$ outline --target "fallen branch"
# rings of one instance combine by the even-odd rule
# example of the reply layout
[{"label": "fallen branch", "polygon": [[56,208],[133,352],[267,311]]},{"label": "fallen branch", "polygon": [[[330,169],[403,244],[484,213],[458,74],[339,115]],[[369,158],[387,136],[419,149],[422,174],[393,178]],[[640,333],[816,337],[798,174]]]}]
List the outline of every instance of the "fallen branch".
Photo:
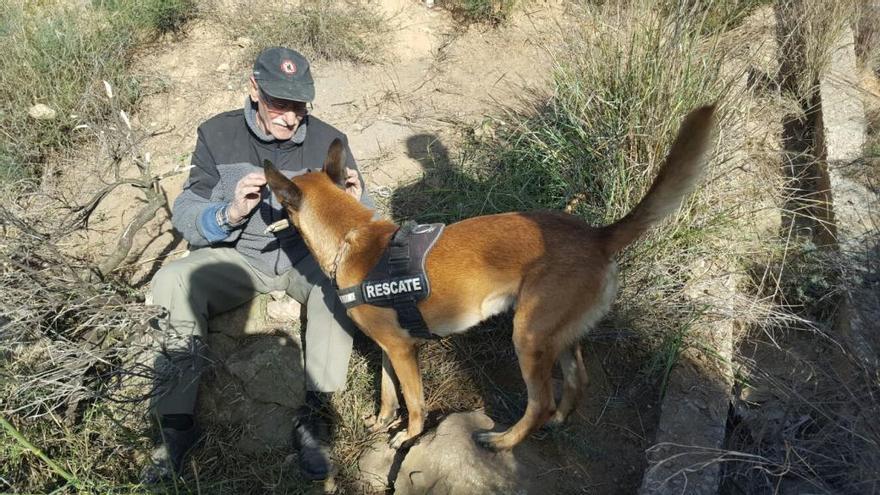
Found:
[{"label": "fallen branch", "polygon": [[101,276],[105,277],[118,268],[121,263],[127,258],[133,244],[134,237],[148,222],[154,218],[159,209],[163,208],[167,203],[166,197],[161,193],[157,183],[155,188],[147,191],[148,200],[135,217],[127,226],[118,239],[116,248],[105,260],[100,263],[98,270]]}]

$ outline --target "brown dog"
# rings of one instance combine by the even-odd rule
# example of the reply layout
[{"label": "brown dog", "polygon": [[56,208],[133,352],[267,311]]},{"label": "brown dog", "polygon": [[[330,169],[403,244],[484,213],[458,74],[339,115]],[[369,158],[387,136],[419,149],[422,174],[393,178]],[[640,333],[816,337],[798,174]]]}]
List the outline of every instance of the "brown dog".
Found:
[{"label": "brown dog", "polygon": [[[587,378],[578,341],[608,312],[617,290],[617,268],[614,255],[678,208],[700,175],[706,149],[711,139],[714,105],[693,110],[685,120],[665,162],[646,196],[626,217],[607,227],[592,227],[576,217],[558,212],[509,213],[472,218],[448,226],[428,255],[425,265],[432,289],[430,296],[417,304],[432,334],[443,336],[461,332],[492,316],[515,306],[513,340],[528,394],[526,413],[515,425],[502,433],[480,432],[474,436],[478,443],[493,450],[511,449],[545,422],[562,423],[573,409]],[[397,226],[388,220],[373,220],[373,213],[340,188],[346,178],[344,148],[338,140],[332,144],[322,170],[288,180],[269,163],[264,164],[268,183],[325,273],[335,276],[340,287],[350,287],[360,283],[380,258]],[[381,405],[375,424],[381,428],[392,422],[398,410],[395,375],[400,384],[408,413],[408,428],[391,442],[396,448],[423,432],[424,398],[416,351],[417,340],[400,327],[394,309],[360,304],[349,311],[352,320],[384,350]],[[550,372],[558,359],[564,376],[564,388],[560,404],[554,409]]]}]

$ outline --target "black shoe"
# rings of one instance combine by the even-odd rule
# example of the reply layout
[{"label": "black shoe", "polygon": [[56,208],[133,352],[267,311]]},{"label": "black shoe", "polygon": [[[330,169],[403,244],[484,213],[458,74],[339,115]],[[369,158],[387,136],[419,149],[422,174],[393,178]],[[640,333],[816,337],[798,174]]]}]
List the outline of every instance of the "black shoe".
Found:
[{"label": "black shoe", "polygon": [[161,429],[161,439],[158,446],[152,451],[150,459],[141,476],[141,483],[149,485],[165,483],[169,482],[181,474],[183,463],[187,455],[201,440],[201,431],[197,425],[193,424],[189,429],[182,430],[166,427]]},{"label": "black shoe", "polygon": [[329,447],[322,437],[324,432],[315,412],[299,412],[294,419],[294,430],[293,435],[296,446],[299,450],[299,460],[301,469],[305,478],[312,481],[326,480],[332,468],[332,462],[329,455]]}]

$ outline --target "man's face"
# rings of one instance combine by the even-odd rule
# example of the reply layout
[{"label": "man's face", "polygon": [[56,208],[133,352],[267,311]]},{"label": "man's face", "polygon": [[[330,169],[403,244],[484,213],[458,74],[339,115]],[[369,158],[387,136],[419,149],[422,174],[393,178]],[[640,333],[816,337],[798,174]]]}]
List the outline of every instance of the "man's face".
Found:
[{"label": "man's face", "polygon": [[251,77],[250,92],[251,100],[257,103],[258,123],[263,131],[279,140],[288,140],[293,136],[303,119],[308,114],[306,103],[272,98],[260,89],[254,78]]}]

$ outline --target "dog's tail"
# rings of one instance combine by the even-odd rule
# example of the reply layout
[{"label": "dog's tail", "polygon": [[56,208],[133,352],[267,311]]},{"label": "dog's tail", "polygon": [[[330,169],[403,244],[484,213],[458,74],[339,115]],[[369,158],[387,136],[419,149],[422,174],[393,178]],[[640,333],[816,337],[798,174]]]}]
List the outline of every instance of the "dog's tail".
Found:
[{"label": "dog's tail", "polygon": [[604,233],[607,237],[606,251],[610,254],[618,252],[636,240],[655,224],[676,210],[695,185],[701,173],[705,160],[705,153],[710,143],[713,129],[713,115],[716,105],[709,105],[691,111],[685,118],[668,155],[646,196],[625,217],[613,224],[604,227]]}]

